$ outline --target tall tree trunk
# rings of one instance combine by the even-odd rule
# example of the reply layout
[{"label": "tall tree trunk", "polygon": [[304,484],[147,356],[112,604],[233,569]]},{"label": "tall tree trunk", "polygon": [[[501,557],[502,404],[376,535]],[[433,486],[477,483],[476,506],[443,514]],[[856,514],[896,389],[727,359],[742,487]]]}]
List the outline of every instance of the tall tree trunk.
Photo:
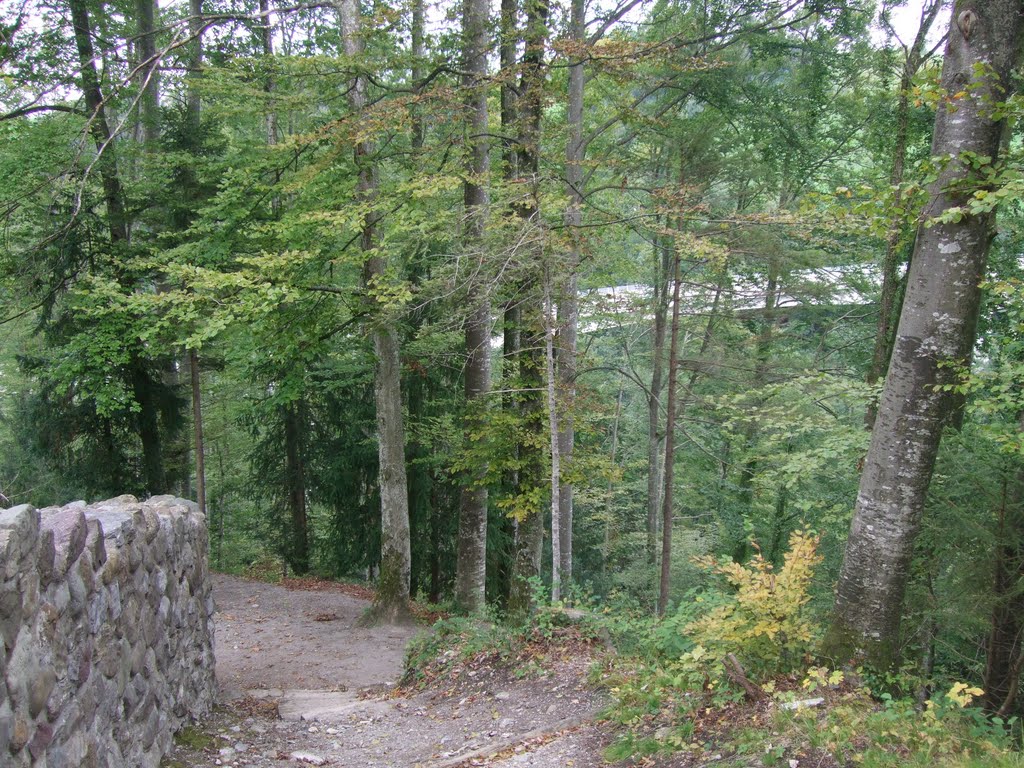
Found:
[{"label": "tall tree trunk", "polygon": [[[380,311],[371,321],[376,363],[374,381],[374,391],[377,419],[378,447],[382,526],[381,572],[372,619],[388,621],[402,618],[408,611],[411,569],[411,549],[401,389],[401,367],[398,336],[394,319]],[[377,195],[378,186],[375,142],[362,138],[355,147],[355,164],[358,170],[356,193],[359,200],[372,204]],[[357,0],[337,0],[336,7],[339,15],[344,52],[352,60],[359,60],[363,51],[360,11]],[[377,250],[376,226],[379,214],[371,209],[362,223],[361,247],[369,255],[364,266],[364,284],[369,287],[386,275],[387,262]],[[349,106],[354,115],[362,114],[367,104],[367,78],[357,75],[348,91]]]},{"label": "tall tree trunk", "polygon": [[163,493],[166,485],[162,452],[158,410],[156,404],[156,395],[153,391],[156,383],[144,360],[133,354],[131,369],[133,395],[140,408],[137,416],[138,432],[141,438],[143,453],[143,468],[147,493],[153,495]]},{"label": "tall tree trunk", "polygon": [[138,34],[136,44],[139,60],[137,76],[140,90],[140,108],[139,113],[144,145],[149,153],[155,150],[160,134],[159,95],[159,84],[160,80],[156,44],[156,22],[159,9],[157,0],[135,0],[135,10]]},{"label": "tall tree trunk", "polygon": [[[986,663],[983,681],[984,705],[988,711],[1004,717],[1017,711],[1020,675],[1024,666],[1024,559],[1024,469],[1019,467],[1004,493],[999,515],[994,556],[992,596],[995,600],[990,621],[990,629],[986,644]],[[1019,425],[1024,432],[1024,416]]]},{"label": "tall tree trunk", "polygon": [[[92,30],[87,3],[82,0],[69,0],[77,52],[80,66],[82,91],[90,119],[89,128],[98,152],[96,164],[100,174],[107,214],[107,224],[114,259],[128,243],[130,230],[118,168],[112,134],[107,118],[92,42]],[[128,372],[133,392],[140,407],[139,434],[142,443],[146,490],[151,494],[162,493],[165,485],[158,411],[154,397],[154,383],[144,361],[137,352],[133,352]]]},{"label": "tall tree trunk", "polygon": [[676,246],[673,259],[673,285],[672,314],[668,369],[667,413],[665,435],[664,487],[662,513],[662,538],[661,567],[657,613],[661,616],[665,615],[670,595],[672,538],[673,496],[676,404],[677,396],[676,388],[678,368],[681,266],[680,255]]},{"label": "tall tree trunk", "polygon": [[107,209],[108,228],[112,245],[115,251],[129,240],[128,219],[124,204],[124,196],[118,172],[112,133],[109,126],[92,44],[92,29],[86,0],[67,0],[71,14],[79,60],[81,82],[84,99],[90,116],[89,126],[98,154],[97,166],[99,170]]},{"label": "tall tree trunk", "polygon": [[302,575],[308,572],[310,567],[309,544],[309,532],[306,495],[305,470],[302,445],[304,403],[300,400],[286,406],[284,414],[285,442],[285,469],[287,493],[287,505],[291,523],[290,542],[287,561],[297,575]]},{"label": "tall tree trunk", "polygon": [[[921,21],[913,43],[908,50],[902,66],[896,112],[896,130],[894,140],[890,185],[894,191],[894,213],[886,238],[886,249],[883,261],[883,281],[881,289],[872,360],[866,379],[868,384],[874,384],[885,374],[891,354],[894,328],[897,318],[897,301],[900,281],[899,272],[905,227],[901,210],[902,194],[909,128],[909,101],[913,78],[924,62],[928,34],[943,4],[942,0],[932,0],[922,11]],[[877,403],[871,402],[867,410],[865,419],[868,429],[873,426],[877,411]]]},{"label": "tall tree trunk", "polygon": [[[520,497],[540,498],[545,476],[543,448],[545,432],[543,400],[541,394],[544,384],[544,311],[539,289],[543,276],[543,243],[540,230],[539,191],[540,147],[545,73],[544,56],[547,42],[549,5],[547,0],[528,0],[524,41],[525,45],[517,103],[518,113],[517,179],[526,191],[514,207],[525,228],[532,253],[529,268],[534,276],[531,284],[525,286],[522,310],[523,349],[520,353],[520,375],[523,392],[523,417],[532,436],[520,449]],[[530,509],[520,524],[516,544],[515,568],[508,612],[515,616],[524,616],[532,607],[530,580],[540,575],[544,528],[542,508]]]},{"label": "tall tree trunk", "polygon": [[518,23],[519,0],[501,0],[500,11],[500,46],[499,50],[500,66],[500,117],[504,134],[507,138],[502,145],[503,176],[507,179],[518,179],[518,155],[515,142],[512,137],[517,129],[518,119],[516,82],[517,46],[519,40]]},{"label": "tall tree trunk", "polygon": [[[425,21],[424,0],[412,0],[412,15],[410,31],[411,35],[411,44],[412,64],[410,73],[413,89],[418,92],[420,80],[422,76],[422,68],[425,57]],[[419,109],[414,107],[412,117],[412,126],[411,145],[414,151],[423,149],[425,138],[425,128],[423,118]],[[486,65],[483,72],[486,74]]]},{"label": "tall tree trunk", "polygon": [[647,535],[647,553],[649,563],[654,564],[657,560],[657,539],[663,487],[662,480],[662,438],[659,432],[661,420],[661,395],[664,384],[664,352],[666,336],[670,274],[672,262],[672,251],[658,234],[654,237],[655,294],[654,333],[652,347],[652,373],[647,405],[648,416]]},{"label": "tall tree trunk", "polygon": [[[202,68],[203,58],[202,36],[203,28],[201,17],[203,0],[189,0],[189,28],[192,39],[190,53],[189,72],[186,79],[187,87],[187,100],[186,105],[188,127],[193,136],[198,136],[201,125],[201,98],[195,82]],[[193,430],[196,500],[202,513],[206,514],[205,446],[203,428],[201,377],[200,361],[197,350],[193,348],[189,352],[189,364],[193,414]]]},{"label": "tall tree trunk", "polygon": [[[278,142],[278,132],[277,128],[278,118],[272,96],[276,88],[275,82],[270,70],[274,57],[273,35],[274,31],[272,15],[269,0],[259,0],[260,23],[258,28],[264,62],[267,69],[264,79],[264,90],[268,97],[267,108],[264,119],[265,123],[264,127],[267,146],[275,146]],[[276,201],[273,205],[276,213],[277,205]]]},{"label": "tall tree trunk", "polygon": [[[979,214],[919,229],[891,362],[865,463],[836,595],[835,613],[825,647],[837,659],[860,650],[873,665],[886,668],[898,658],[900,618],[913,550],[943,428],[949,416],[951,399],[944,386],[957,382],[959,365],[969,364],[980,301],[980,288],[990,243],[991,214]],[[948,210],[966,205],[972,193],[972,169],[958,159],[965,153],[996,158],[1000,146],[1001,122],[992,119],[991,105],[1005,99],[1021,36],[1021,6],[1019,0],[960,0],[955,6],[942,69],[941,88],[955,99],[955,108],[940,108],[936,116],[932,156],[952,158],[931,185],[925,215],[934,220]]]},{"label": "tall tree trunk", "polygon": [[[776,312],[779,295],[779,269],[777,260],[773,257],[768,260],[765,297],[764,306],[760,315],[758,333],[756,339],[754,372],[750,387],[753,391],[758,392],[768,383],[768,375],[771,363],[770,356],[777,321]],[[757,470],[757,459],[752,455],[745,460],[740,468],[740,476],[737,484],[741,509],[751,518],[754,513],[754,481]],[[747,539],[745,523],[741,519],[739,527],[741,538],[734,543],[733,558],[737,563],[745,561],[750,552],[750,544]],[[753,452],[760,430],[758,423],[752,419],[745,428],[744,441],[747,451]]]},{"label": "tall tree trunk", "polygon": [[[486,136],[488,129],[487,88],[488,16],[489,4],[487,0],[464,0],[463,33],[463,86],[467,94],[467,108],[469,115],[467,173],[464,185],[464,203],[467,217],[466,244],[479,262],[476,274],[482,274],[483,240],[488,201],[489,147]],[[487,523],[488,513],[488,494],[485,482],[488,467],[482,466],[465,478],[461,492],[457,562],[456,602],[460,609],[469,613],[481,611],[485,606]],[[467,358],[465,376],[465,392],[468,415],[464,440],[467,450],[473,445],[472,432],[480,428],[483,416],[482,410],[490,387],[490,304],[485,283],[475,279],[468,289],[470,313],[465,323]]]},{"label": "tall tree trunk", "polygon": [[551,530],[552,552],[552,579],[551,596],[553,601],[559,601],[561,597],[562,540],[560,527],[563,522],[560,506],[560,489],[561,481],[560,460],[560,437],[556,389],[554,351],[555,322],[553,305],[551,297],[551,280],[549,272],[544,279],[545,349],[545,378],[546,388],[551,471]]},{"label": "tall tree trunk", "polygon": [[[607,575],[611,551],[615,536],[615,506],[613,497],[614,491],[613,480],[610,478],[608,483],[605,516],[604,542],[602,552],[602,573]],[[614,470],[617,454],[619,425],[621,417],[624,387],[621,378],[616,399],[616,406],[611,438],[610,465]]]},{"label": "tall tree trunk", "polygon": [[193,425],[196,489],[196,501],[201,512],[206,515],[205,444],[203,430],[200,364],[198,353],[192,348],[189,352],[189,362],[193,412]]},{"label": "tall tree trunk", "polygon": [[189,29],[192,40],[189,54],[189,71],[187,77],[187,112],[189,129],[197,134],[200,127],[201,105],[201,99],[199,91],[196,85],[196,79],[201,72],[203,63],[203,0],[189,0]]},{"label": "tall tree trunk", "polygon": [[[517,130],[516,89],[515,79],[516,65],[516,50],[518,39],[518,0],[501,0],[499,29],[500,91],[500,118],[503,135],[507,138],[501,144],[501,174],[505,181],[515,180],[519,174],[515,141],[511,138]],[[502,379],[505,392],[502,399],[502,408],[515,420],[521,413],[521,404],[513,389],[518,386],[521,343],[521,310],[518,297],[514,295],[503,307],[502,324],[503,340],[502,363]],[[501,558],[498,570],[501,596],[507,606],[518,602],[514,599],[517,550],[519,538],[519,523],[514,517],[503,517],[503,530],[511,546],[506,556]],[[512,445],[509,451],[515,454],[509,457],[512,468],[505,470],[502,479],[502,494],[506,499],[518,496],[520,489],[518,462],[519,445]]]},{"label": "tall tree trunk", "polygon": [[[582,138],[585,74],[582,53],[576,53],[580,58],[570,63],[568,77],[567,108],[566,181],[569,201],[564,218],[569,236],[569,250],[565,264],[559,267],[567,273],[559,302],[558,321],[558,401],[561,407],[559,416],[560,428],[557,445],[561,466],[570,467],[573,459],[575,436],[573,412],[576,388],[578,312],[578,271],[582,256],[582,239],[581,235],[584,174],[585,146]],[[571,481],[560,478],[558,506],[559,514],[559,557],[560,582],[571,584],[573,573],[574,488]],[[585,42],[585,0],[571,0],[569,38],[577,46]]]}]

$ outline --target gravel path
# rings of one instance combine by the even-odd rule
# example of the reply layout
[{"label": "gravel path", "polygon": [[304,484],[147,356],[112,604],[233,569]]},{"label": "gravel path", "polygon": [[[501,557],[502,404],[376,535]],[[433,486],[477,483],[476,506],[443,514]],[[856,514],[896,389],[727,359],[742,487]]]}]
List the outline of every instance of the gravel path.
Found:
[{"label": "gravel path", "polygon": [[219,575],[215,577],[217,673],[223,704],[210,718],[181,736],[175,752],[164,761],[166,768],[221,766],[264,768],[311,765],[359,768],[450,768],[480,765],[543,768],[590,768],[602,765],[600,736],[588,724],[603,700],[584,683],[590,660],[568,654],[544,661],[544,670],[520,679],[508,670],[488,665],[468,671],[457,681],[415,695],[398,697],[387,690],[401,673],[404,647],[417,628],[388,626],[365,629],[353,626],[368,604],[363,600],[333,591],[301,591]]}]

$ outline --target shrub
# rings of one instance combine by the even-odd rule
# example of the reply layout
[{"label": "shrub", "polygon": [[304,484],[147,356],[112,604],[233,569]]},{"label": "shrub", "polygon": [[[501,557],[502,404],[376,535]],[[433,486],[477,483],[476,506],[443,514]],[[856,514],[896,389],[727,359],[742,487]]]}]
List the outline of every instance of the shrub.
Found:
[{"label": "shrub", "polygon": [[750,673],[760,677],[792,672],[803,665],[815,639],[816,629],[805,608],[810,599],[808,591],[815,567],[822,561],[817,549],[819,537],[805,530],[792,532],[783,566],[777,570],[758,553],[747,565],[706,557],[696,560],[707,570],[725,577],[733,592],[709,596],[713,607],[701,617],[687,624],[681,631],[699,648],[704,648],[711,659],[719,662],[732,652],[741,660]]}]

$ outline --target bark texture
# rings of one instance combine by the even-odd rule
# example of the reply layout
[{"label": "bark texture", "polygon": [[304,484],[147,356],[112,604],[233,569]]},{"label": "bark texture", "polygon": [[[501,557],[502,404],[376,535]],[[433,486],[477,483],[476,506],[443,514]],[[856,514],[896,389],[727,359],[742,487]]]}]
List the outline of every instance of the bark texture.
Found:
[{"label": "bark texture", "polygon": [[306,497],[305,469],[302,445],[302,438],[304,405],[301,400],[286,406],[284,414],[285,448],[285,469],[287,493],[286,501],[290,520],[290,544],[288,554],[289,563],[296,574],[302,575],[308,572],[310,565],[308,519]]},{"label": "bark texture", "polygon": [[647,555],[649,563],[654,564],[657,560],[657,537],[661,509],[662,479],[662,435],[658,433],[661,421],[661,398],[664,385],[664,354],[666,335],[671,262],[671,249],[656,234],[654,251],[655,273],[655,304],[651,383],[647,397],[648,419]]},{"label": "bark texture", "polygon": [[[464,202],[467,219],[466,244],[478,261],[474,275],[481,276],[483,259],[482,246],[488,197],[486,185],[490,167],[489,160],[487,91],[484,83],[487,74],[488,30],[489,3],[485,0],[464,0],[463,30],[464,40],[463,86],[466,90],[469,121],[467,176],[464,186]],[[484,484],[487,468],[481,467],[465,479],[461,490],[456,585],[456,602],[460,609],[469,613],[481,611],[485,606],[487,520],[488,514],[488,491]],[[479,426],[482,408],[490,386],[490,302],[484,282],[478,276],[468,288],[470,312],[465,325],[465,339],[468,356],[465,373],[465,392],[468,413],[465,440],[468,448],[472,442],[469,432]]]},{"label": "bark texture", "polygon": [[[189,352],[189,366],[193,413],[193,436],[195,463],[195,482],[196,500],[202,513],[207,515],[206,502],[205,446],[203,425],[200,359],[197,350],[193,348]],[[203,60],[203,26],[201,20],[203,9],[203,0],[189,0],[189,28],[192,39],[191,43],[186,105],[189,129],[197,136],[201,125],[201,98],[195,81],[201,71]]]},{"label": "bark texture", "polygon": [[[400,346],[393,319],[384,311],[377,310],[372,321],[372,334],[376,360],[374,383],[377,428],[382,527],[382,546],[380,579],[372,616],[374,620],[393,621],[404,617],[408,610],[411,568],[411,549],[401,384]],[[364,139],[357,142],[354,152],[358,175],[356,194],[359,200],[371,202],[376,198],[378,186],[374,141]],[[360,12],[358,0],[336,0],[345,55],[357,61],[363,52]],[[378,213],[372,209],[363,220],[361,245],[364,252],[371,253],[364,265],[364,284],[369,287],[386,273],[386,260],[375,250]],[[348,91],[349,106],[355,119],[359,119],[367,105],[367,78],[361,74],[356,76]]]},{"label": "bark texture", "polygon": [[154,151],[160,132],[159,97],[159,61],[156,48],[156,26],[158,11],[157,0],[135,0],[135,9],[138,33],[136,44],[136,50],[139,58],[137,77],[140,90],[140,107],[139,112],[142,129],[142,137],[148,151]]},{"label": "bark texture", "polygon": [[657,609],[658,615],[663,616],[667,609],[670,594],[671,580],[672,524],[674,497],[673,490],[674,472],[675,424],[676,413],[679,335],[681,268],[680,256],[676,248],[673,261],[673,288],[671,334],[669,353],[668,377],[667,413],[665,436],[664,486],[662,508],[662,535],[661,568]]},{"label": "bark texture", "polygon": [[205,448],[205,444],[203,428],[201,378],[200,363],[197,351],[191,348],[189,356],[190,382],[191,386],[193,413],[193,428],[195,467],[195,481],[196,501],[202,514],[206,515]]},{"label": "bark texture", "polygon": [[[565,264],[559,268],[567,274],[559,302],[558,354],[557,358],[559,419],[558,450],[561,468],[570,467],[573,459],[575,436],[573,413],[576,388],[578,316],[578,285],[577,274],[582,257],[582,216],[585,149],[582,133],[583,125],[585,70],[582,52],[578,52],[569,67],[567,97],[566,185],[569,202],[564,217],[569,236],[569,246]],[[562,583],[571,583],[573,570],[574,485],[560,476],[558,505],[559,515],[559,578]],[[572,0],[570,11],[569,39],[574,46],[582,46],[585,41],[586,0]]]},{"label": "bark texture", "polygon": [[[943,4],[942,0],[933,0],[923,8],[920,24],[914,40],[906,53],[901,70],[896,112],[896,121],[890,181],[895,197],[893,204],[896,211],[886,236],[886,249],[883,261],[883,280],[879,302],[879,311],[871,365],[866,379],[868,384],[874,384],[884,375],[891,355],[894,329],[897,319],[897,301],[899,285],[899,273],[905,226],[902,215],[902,185],[904,178],[909,130],[910,94],[913,79],[927,58],[925,49],[928,34]],[[873,425],[877,412],[877,404],[871,403],[864,418],[869,429]]]},{"label": "bark texture", "polygon": [[[517,180],[525,191],[515,205],[515,210],[526,231],[526,247],[531,251],[528,266],[529,276],[522,287],[524,296],[521,310],[522,346],[519,356],[522,414],[531,435],[526,444],[520,446],[520,497],[529,494],[530,499],[542,497],[546,473],[543,447],[547,430],[544,420],[543,392],[545,376],[545,321],[541,287],[543,279],[543,243],[540,231],[539,190],[540,150],[546,48],[550,7],[547,0],[528,0],[520,82],[516,98],[518,139],[515,155]],[[543,509],[539,506],[529,511],[520,523],[517,535],[513,579],[508,606],[510,614],[522,616],[532,608],[530,580],[540,574],[544,530]]]},{"label": "bark texture", "polygon": [[[950,413],[951,396],[941,386],[956,382],[959,366],[969,363],[980,299],[980,287],[990,243],[991,215],[965,215],[961,220],[921,227],[917,237],[894,348],[862,477],[836,595],[835,614],[825,648],[836,658],[860,651],[875,666],[888,667],[898,656],[900,618],[913,548],[943,428]],[[1000,146],[1001,123],[991,118],[991,105],[1005,99],[1009,74],[1020,46],[1021,0],[962,0],[954,7],[940,82],[950,101],[937,112],[931,155],[951,158],[929,190],[929,203],[924,215],[930,219],[966,204],[976,183],[961,158],[968,152],[995,158]]]},{"label": "bark texture", "polygon": [[550,276],[546,276],[544,296],[545,326],[545,376],[550,447],[552,571],[551,588],[551,599],[556,602],[561,599],[562,538],[561,533],[562,518],[560,486],[561,482],[560,457],[560,436],[556,390],[554,350],[555,320],[551,297]]}]

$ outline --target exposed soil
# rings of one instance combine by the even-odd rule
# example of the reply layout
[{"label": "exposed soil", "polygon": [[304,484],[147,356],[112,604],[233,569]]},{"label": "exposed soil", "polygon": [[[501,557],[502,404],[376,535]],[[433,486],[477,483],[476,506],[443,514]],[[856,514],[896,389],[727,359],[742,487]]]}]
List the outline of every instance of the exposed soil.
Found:
[{"label": "exposed soil", "polygon": [[415,626],[362,628],[354,626],[370,603],[340,590],[293,589],[224,575],[215,574],[214,593],[217,606],[215,643],[216,671],[222,699],[228,701],[241,697],[248,691],[263,689],[313,689],[342,691],[376,685],[394,684],[400,676],[405,645],[418,630]]},{"label": "exposed soil", "polygon": [[271,768],[305,764],[373,768],[398,767],[449,768],[480,765],[587,768],[602,765],[603,738],[591,723],[604,699],[585,683],[591,656],[575,645],[533,659],[526,669],[486,663],[468,666],[455,676],[435,679],[421,692],[395,690],[393,686],[401,674],[404,646],[419,628],[390,626],[363,628],[354,625],[370,603],[346,590],[301,583],[294,589],[219,575],[215,577],[217,674],[221,689],[221,705],[209,719],[180,735],[175,752],[164,761],[167,767],[244,766]]}]

